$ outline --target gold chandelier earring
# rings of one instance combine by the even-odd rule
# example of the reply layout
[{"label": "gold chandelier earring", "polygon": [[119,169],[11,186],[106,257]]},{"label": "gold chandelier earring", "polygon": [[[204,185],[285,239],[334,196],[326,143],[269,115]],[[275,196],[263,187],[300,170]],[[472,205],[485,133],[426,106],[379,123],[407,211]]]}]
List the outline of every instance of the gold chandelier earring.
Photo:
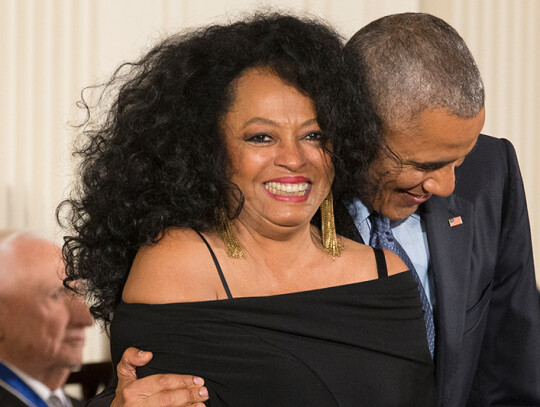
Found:
[{"label": "gold chandelier earring", "polygon": [[344,246],[338,242],[335,226],[333,198],[332,190],[330,190],[327,196],[320,206],[321,219],[322,223],[321,228],[321,238],[324,252],[328,254],[332,255],[333,259],[340,256],[344,248]]},{"label": "gold chandelier earring", "polygon": [[246,258],[242,247],[232,228],[231,222],[227,215],[226,210],[223,208],[216,210],[217,223],[216,221],[216,231],[218,235],[222,240],[225,244],[227,256],[236,259]]}]

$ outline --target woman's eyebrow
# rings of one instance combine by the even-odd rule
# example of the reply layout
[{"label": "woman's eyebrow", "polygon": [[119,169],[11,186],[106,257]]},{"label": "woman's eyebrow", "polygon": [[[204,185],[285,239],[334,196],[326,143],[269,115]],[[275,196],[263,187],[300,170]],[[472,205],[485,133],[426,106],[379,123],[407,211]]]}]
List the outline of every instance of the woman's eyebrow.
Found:
[{"label": "woman's eyebrow", "polygon": [[[276,122],[270,119],[263,118],[259,117],[254,117],[249,120],[244,124],[242,128],[244,128],[253,123],[258,123],[267,124],[275,126],[279,126],[279,123]],[[317,118],[313,118],[308,120],[301,124],[301,127],[317,123]]]},{"label": "woman's eyebrow", "polygon": [[245,123],[242,128],[246,128],[249,125],[253,123],[258,123],[267,124],[275,126],[278,126],[278,123],[272,120],[259,117],[256,117],[252,118]]}]

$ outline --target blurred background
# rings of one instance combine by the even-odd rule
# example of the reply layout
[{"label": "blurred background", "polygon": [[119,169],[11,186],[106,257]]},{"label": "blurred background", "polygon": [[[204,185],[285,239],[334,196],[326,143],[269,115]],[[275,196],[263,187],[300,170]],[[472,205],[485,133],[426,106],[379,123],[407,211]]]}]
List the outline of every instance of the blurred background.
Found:
[{"label": "blurred background", "polygon": [[[55,208],[66,197],[76,176],[71,150],[77,131],[74,127],[85,115],[75,106],[84,87],[105,81],[121,62],[132,61],[167,34],[211,23],[233,20],[253,10],[290,10],[320,17],[333,25],[347,39],[362,26],[383,15],[408,11],[428,12],[446,20],[464,37],[477,61],[485,83],[487,99],[484,133],[511,140],[517,151],[526,188],[537,266],[540,259],[540,114],[540,0],[287,0],[277,1],[225,0],[0,0],[0,229],[27,228],[39,230],[61,245],[63,232],[55,222]],[[85,363],[106,361],[109,357],[107,337],[98,326],[88,330],[84,358]]]}]

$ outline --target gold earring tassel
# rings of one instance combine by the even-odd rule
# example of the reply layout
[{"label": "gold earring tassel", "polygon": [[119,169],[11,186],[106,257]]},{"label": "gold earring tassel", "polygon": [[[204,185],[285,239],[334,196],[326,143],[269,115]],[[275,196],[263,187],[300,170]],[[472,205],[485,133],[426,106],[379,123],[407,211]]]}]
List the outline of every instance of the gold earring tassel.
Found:
[{"label": "gold earring tassel", "polygon": [[217,217],[216,230],[218,235],[222,240],[225,244],[227,256],[236,259],[241,259],[245,257],[242,247],[235,234],[232,228],[232,225],[224,209],[222,209],[217,211]]},{"label": "gold earring tassel", "polygon": [[330,190],[329,194],[321,204],[320,207],[322,226],[321,224],[321,237],[324,252],[331,255],[334,259],[340,256],[344,248],[338,241],[335,226],[333,199],[332,191]]}]

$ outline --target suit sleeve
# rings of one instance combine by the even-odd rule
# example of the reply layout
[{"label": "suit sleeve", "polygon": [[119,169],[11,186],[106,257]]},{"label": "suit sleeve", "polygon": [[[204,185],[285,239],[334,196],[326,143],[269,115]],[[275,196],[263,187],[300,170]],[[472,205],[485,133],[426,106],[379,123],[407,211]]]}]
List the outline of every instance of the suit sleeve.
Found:
[{"label": "suit sleeve", "polygon": [[540,406],[540,300],[536,286],[529,221],[523,184],[514,148],[508,140],[502,140],[507,156],[507,174],[501,215],[502,219],[497,259],[487,325],[476,375],[468,405],[473,406]]}]

